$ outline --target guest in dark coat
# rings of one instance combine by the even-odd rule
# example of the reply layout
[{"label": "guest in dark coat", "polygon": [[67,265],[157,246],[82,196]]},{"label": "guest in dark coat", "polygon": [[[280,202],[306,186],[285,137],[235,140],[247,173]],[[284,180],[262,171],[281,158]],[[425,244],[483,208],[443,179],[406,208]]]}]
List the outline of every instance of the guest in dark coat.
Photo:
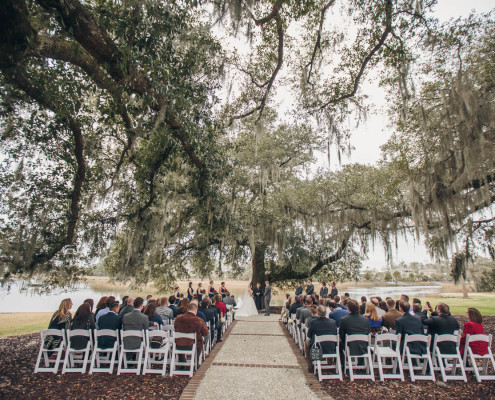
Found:
[{"label": "guest in dark coat", "polygon": [[314,286],[311,279],[308,279],[308,284],[306,290],[306,295],[310,295],[309,296],[313,295],[314,291]]},{"label": "guest in dark coat", "polygon": [[146,306],[143,312],[146,316],[147,315],[150,322],[156,322],[159,326],[164,324],[163,320],[160,315],[156,312],[156,304],[151,302],[146,305]]},{"label": "guest in dark coat", "polygon": [[[51,319],[49,323],[48,329],[56,329],[58,330],[69,329],[71,325],[72,317],[70,310],[73,304],[71,299],[67,298],[62,300],[60,304],[59,309],[53,314]],[[62,340],[62,336],[50,336],[52,335],[46,337],[45,346],[46,348],[51,349],[57,348]]]},{"label": "guest in dark coat", "polygon": [[[91,311],[90,304],[86,303],[82,303],[79,307],[76,312],[72,321],[71,330],[76,330],[80,329],[85,330],[94,330],[96,327],[94,317]],[[74,349],[84,349],[89,341],[89,337],[80,336],[76,336],[71,338],[70,347]]]},{"label": "guest in dark coat", "polygon": [[[335,321],[326,317],[326,307],[322,305],[317,307],[317,318],[313,319],[309,325],[308,336],[305,343],[305,352],[309,365],[309,371],[312,372],[313,366],[309,356],[309,350],[313,345],[315,340],[315,336],[328,335],[337,335],[337,326]],[[323,342],[321,345],[324,354],[334,354],[336,350],[336,342]]]},{"label": "guest in dark coat", "polygon": [[291,305],[289,312],[290,315],[295,314],[296,314],[298,309],[301,307],[303,307],[303,305],[301,301],[301,296],[295,296],[295,303]]},{"label": "guest in dark coat", "polygon": [[123,307],[121,307],[119,311],[119,316],[120,314],[121,318],[128,313],[132,312],[134,309],[134,305],[135,297],[128,297],[126,300],[127,303],[128,304]]},{"label": "guest in dark coat", "polygon": [[[119,302],[115,301],[110,307],[110,312],[103,316],[99,320],[98,329],[100,330],[104,329],[109,330],[114,330],[116,331],[122,329],[122,316],[117,314],[119,307]],[[117,338],[107,336],[103,336],[98,338],[98,347],[103,349],[108,348],[112,348]]]},{"label": "guest in dark coat", "polygon": [[[401,334],[401,339],[400,350],[402,355],[406,333],[408,335],[414,335],[419,334],[424,335],[423,325],[420,319],[414,316],[409,313],[410,308],[410,304],[405,301],[400,302],[400,307],[403,315],[395,321],[396,325],[396,334]],[[413,342],[408,344],[409,349],[412,354],[422,355],[426,353],[426,347],[425,343],[421,342]]]},{"label": "guest in dark coat", "polygon": [[174,319],[179,313],[179,308],[176,304],[177,299],[176,298],[175,296],[170,296],[169,299],[169,307],[173,312]]},{"label": "guest in dark coat", "polygon": [[[459,331],[460,327],[458,321],[450,314],[450,310],[448,305],[444,303],[439,303],[436,307],[436,312],[432,312],[431,317],[423,319],[422,323],[428,327],[428,332],[432,337],[432,347],[434,340],[434,335],[436,334],[440,335],[445,334],[454,334],[454,331]],[[438,344],[440,352],[444,354],[454,354],[456,350],[456,344],[452,342],[442,342]]]},{"label": "guest in dark coat", "polygon": [[[340,336],[343,346],[345,346],[346,335],[362,334],[366,335],[370,333],[370,327],[368,319],[360,315],[358,302],[354,300],[349,300],[347,303],[349,314],[341,319],[340,324]],[[349,346],[351,355],[360,355],[367,352],[368,346],[368,342],[351,342]]]},{"label": "guest in dark coat", "polygon": [[362,296],[361,298],[360,313],[362,315],[364,315],[366,312],[366,308],[367,300],[366,296]]}]

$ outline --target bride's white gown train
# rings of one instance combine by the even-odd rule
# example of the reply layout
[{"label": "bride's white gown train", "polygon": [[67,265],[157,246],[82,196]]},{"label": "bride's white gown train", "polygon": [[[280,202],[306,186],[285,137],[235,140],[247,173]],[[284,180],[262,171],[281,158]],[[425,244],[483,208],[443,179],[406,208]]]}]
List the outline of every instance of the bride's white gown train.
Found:
[{"label": "bride's white gown train", "polygon": [[242,299],[239,303],[240,303],[235,315],[239,317],[246,317],[258,315],[258,311],[255,304],[254,300],[250,295],[247,289]]}]

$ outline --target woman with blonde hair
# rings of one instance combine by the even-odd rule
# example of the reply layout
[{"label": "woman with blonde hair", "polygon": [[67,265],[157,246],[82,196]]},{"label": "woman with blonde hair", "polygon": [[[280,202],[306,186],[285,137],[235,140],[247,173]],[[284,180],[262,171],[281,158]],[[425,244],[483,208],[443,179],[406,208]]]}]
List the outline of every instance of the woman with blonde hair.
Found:
[{"label": "woman with blonde hair", "polygon": [[[52,316],[49,324],[48,329],[70,329],[72,320],[70,310],[73,304],[71,298],[66,298],[61,301],[59,308]],[[47,336],[45,344],[46,348],[51,349],[58,347],[63,337],[57,336]]]},{"label": "woman with blonde hair", "polygon": [[378,315],[376,308],[374,304],[370,302],[367,302],[366,305],[365,312],[364,316],[368,318],[370,326],[370,330],[373,337],[374,336],[381,331],[382,327],[382,321],[380,317]]}]

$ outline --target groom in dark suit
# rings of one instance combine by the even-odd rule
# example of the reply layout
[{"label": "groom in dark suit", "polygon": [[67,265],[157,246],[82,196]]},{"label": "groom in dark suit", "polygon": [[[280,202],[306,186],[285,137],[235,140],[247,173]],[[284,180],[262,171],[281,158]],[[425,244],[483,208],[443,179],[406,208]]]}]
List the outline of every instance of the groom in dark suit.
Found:
[{"label": "groom in dark suit", "polygon": [[269,281],[266,281],[265,284],[265,290],[264,294],[265,302],[265,316],[269,316],[270,314],[270,307],[271,293],[271,289]]}]

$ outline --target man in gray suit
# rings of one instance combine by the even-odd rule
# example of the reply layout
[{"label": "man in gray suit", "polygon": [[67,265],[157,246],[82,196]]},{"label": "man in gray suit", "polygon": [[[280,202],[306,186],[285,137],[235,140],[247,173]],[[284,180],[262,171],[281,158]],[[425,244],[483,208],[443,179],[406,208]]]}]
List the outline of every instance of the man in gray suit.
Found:
[{"label": "man in gray suit", "polygon": [[[140,331],[147,330],[149,326],[157,326],[157,322],[150,322],[148,316],[142,313],[144,299],[138,296],[134,301],[134,310],[128,313],[123,316],[123,330],[136,330]],[[138,349],[141,344],[141,339],[137,337],[129,337],[124,339],[124,347],[127,349]]]},{"label": "man in gray suit", "polygon": [[269,316],[270,314],[270,307],[271,293],[271,289],[269,281],[266,281],[265,284],[265,290],[264,294],[265,302],[265,316]]}]

